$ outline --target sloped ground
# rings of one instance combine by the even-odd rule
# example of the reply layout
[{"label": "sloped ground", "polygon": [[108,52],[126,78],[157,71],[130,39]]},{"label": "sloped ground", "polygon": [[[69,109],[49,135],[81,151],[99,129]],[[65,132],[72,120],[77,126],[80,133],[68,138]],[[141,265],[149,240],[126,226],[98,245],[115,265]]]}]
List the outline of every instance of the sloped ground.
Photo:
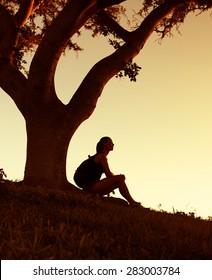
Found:
[{"label": "sloped ground", "polygon": [[20,186],[5,183],[0,185],[0,255],[1,259],[212,259],[212,222],[191,217],[181,213],[177,214],[171,214],[131,207],[122,200],[113,198],[104,198],[86,193],[76,189],[61,191],[46,189],[40,187]]}]

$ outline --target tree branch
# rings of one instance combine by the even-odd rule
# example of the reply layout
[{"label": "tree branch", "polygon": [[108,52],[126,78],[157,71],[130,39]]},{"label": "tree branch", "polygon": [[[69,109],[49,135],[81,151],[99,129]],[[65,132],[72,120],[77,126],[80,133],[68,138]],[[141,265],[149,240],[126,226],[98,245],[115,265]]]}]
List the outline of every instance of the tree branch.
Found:
[{"label": "tree branch", "polygon": [[17,27],[15,22],[13,18],[10,14],[4,7],[4,6],[0,4],[0,62],[5,61],[11,61],[15,46],[16,46],[17,38]]},{"label": "tree branch", "polygon": [[176,8],[180,5],[185,3],[186,2],[190,2],[193,0],[165,0],[163,4],[159,5],[158,7],[151,11],[149,15],[144,19],[140,26],[136,30],[131,33],[131,38],[135,43],[137,38],[139,37],[139,41],[143,41],[144,44],[146,41],[155,29],[159,22],[168,15]]},{"label": "tree branch", "polygon": [[46,93],[46,99],[53,98],[52,94],[47,90],[54,88],[54,76],[57,63],[70,38],[72,37],[96,10],[96,0],[75,0],[67,2],[68,3],[61,12],[58,16],[53,22],[43,39],[39,46],[33,59],[30,68],[29,75],[30,85],[34,88],[38,89],[35,95],[40,96],[41,92],[41,89],[44,89]]},{"label": "tree branch", "polygon": [[102,10],[99,13],[98,11],[98,16],[102,24],[107,26],[111,31],[115,32],[117,36],[124,40],[126,42],[128,40],[130,32],[125,29],[116,22],[112,17],[108,15],[108,13]]},{"label": "tree branch", "polygon": [[[3,90],[11,97],[22,114],[24,117],[25,115],[25,106],[27,90],[27,80],[23,74],[11,63],[10,62],[6,62],[4,63],[0,63],[0,85]],[[10,81],[8,83],[8,76]]]},{"label": "tree branch", "polygon": [[170,13],[172,12],[172,10],[180,4],[184,2],[184,0],[166,0],[166,1],[150,13],[138,28],[136,31],[131,32],[130,37],[124,45],[123,45],[112,54],[96,63],[93,67],[89,72],[79,87],[67,106],[68,109],[71,109],[73,114],[77,114],[79,119],[84,120],[88,118],[92,113],[95,108],[98,99],[101,94],[106,83],[126,65],[132,59],[138,54],[143,47],[145,43],[159,22]]},{"label": "tree branch", "polygon": [[[21,72],[13,65],[12,60],[14,49],[16,45],[17,39],[17,27],[14,19],[6,9],[0,4],[0,85],[3,90],[12,98],[23,115],[24,115],[24,99],[25,95],[24,95],[27,84],[27,80]],[[11,80],[8,83],[8,77]]]},{"label": "tree branch", "polygon": [[37,9],[45,0],[36,0],[38,1],[34,0],[34,2],[33,11]]},{"label": "tree branch", "polygon": [[17,26],[22,27],[26,22],[30,16],[34,8],[34,0],[21,0],[20,8],[19,9],[14,18],[17,24]]}]

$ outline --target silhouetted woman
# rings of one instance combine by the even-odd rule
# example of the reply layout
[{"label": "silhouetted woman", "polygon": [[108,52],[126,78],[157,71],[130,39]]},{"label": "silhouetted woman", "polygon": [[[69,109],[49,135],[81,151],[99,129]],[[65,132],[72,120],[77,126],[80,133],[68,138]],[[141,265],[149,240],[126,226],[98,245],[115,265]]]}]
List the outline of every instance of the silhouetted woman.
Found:
[{"label": "silhouetted woman", "polygon": [[[131,196],[125,182],[125,175],[114,175],[110,170],[107,159],[107,156],[111,150],[112,151],[114,146],[113,142],[110,137],[104,137],[97,143],[96,150],[96,155],[91,156],[80,165],[77,169],[74,175],[74,180],[77,185],[81,188],[89,192],[104,195],[108,194],[114,190],[118,188],[121,194],[131,205],[139,207],[140,203],[135,201]],[[103,173],[105,173],[106,177],[107,178],[101,179]]]}]

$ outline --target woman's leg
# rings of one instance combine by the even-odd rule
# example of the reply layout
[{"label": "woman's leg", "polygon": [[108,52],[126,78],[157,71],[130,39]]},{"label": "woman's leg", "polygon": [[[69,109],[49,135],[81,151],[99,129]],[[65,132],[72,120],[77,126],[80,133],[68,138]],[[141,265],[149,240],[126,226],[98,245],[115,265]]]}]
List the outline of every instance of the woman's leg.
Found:
[{"label": "woman's leg", "polygon": [[118,188],[122,196],[131,204],[137,203],[136,202],[131,196],[125,182],[125,176],[123,175],[116,175],[112,177],[105,178],[97,182],[91,187],[90,191],[94,193],[99,193],[97,194],[105,195],[111,192],[115,189]]}]

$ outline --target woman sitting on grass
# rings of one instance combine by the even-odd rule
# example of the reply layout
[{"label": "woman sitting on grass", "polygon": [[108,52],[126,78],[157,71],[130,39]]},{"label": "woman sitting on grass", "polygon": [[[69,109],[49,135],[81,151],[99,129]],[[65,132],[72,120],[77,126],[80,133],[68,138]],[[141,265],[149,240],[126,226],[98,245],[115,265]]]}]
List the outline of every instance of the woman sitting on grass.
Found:
[{"label": "woman sitting on grass", "polygon": [[[107,156],[111,150],[112,151],[114,146],[113,142],[110,137],[104,137],[97,143],[96,150],[96,155],[91,156],[80,165],[77,169],[74,175],[74,180],[78,187],[89,192],[104,195],[108,194],[114,191],[117,187],[119,190],[121,195],[128,201],[130,205],[137,206],[141,206],[141,204],[133,199],[130,194],[126,184],[124,175],[114,175],[110,170],[107,159]],[[100,179],[103,173],[105,173],[106,178]]]}]

